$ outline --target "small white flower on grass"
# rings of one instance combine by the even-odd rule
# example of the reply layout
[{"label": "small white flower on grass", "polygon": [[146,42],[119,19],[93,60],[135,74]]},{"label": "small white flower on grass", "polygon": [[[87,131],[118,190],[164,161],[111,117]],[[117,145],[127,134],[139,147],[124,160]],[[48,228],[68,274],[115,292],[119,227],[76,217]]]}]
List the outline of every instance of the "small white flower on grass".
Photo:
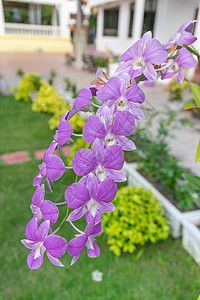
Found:
[{"label": "small white flower on grass", "polygon": [[103,280],[102,279],[103,273],[97,270],[96,270],[92,272],[92,280],[95,281],[99,282]]}]

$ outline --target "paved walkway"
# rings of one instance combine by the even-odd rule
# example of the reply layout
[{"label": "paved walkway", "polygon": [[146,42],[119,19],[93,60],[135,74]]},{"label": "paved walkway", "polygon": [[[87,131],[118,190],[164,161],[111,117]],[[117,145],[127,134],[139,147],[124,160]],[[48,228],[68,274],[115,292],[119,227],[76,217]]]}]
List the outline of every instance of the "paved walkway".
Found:
[{"label": "paved walkway", "polygon": [[[82,71],[78,71],[75,67],[66,65],[66,59],[64,54],[49,54],[36,52],[38,53],[18,53],[14,54],[10,53],[0,53],[0,72],[3,76],[2,86],[1,87],[3,91],[9,93],[9,87],[12,85],[18,85],[19,79],[16,75],[16,70],[19,68],[26,72],[36,72],[41,74],[44,79],[48,77],[50,69],[53,69],[58,73],[55,82],[56,87],[61,91],[64,87],[63,77],[69,77],[71,81],[76,83],[79,89],[88,85],[94,79],[95,74]],[[200,163],[195,164],[194,159],[199,140],[200,124],[199,119],[195,120],[189,112],[180,111],[177,115],[179,119],[191,120],[195,128],[191,128],[188,126],[180,126],[179,130],[174,132],[175,138],[169,140],[169,145],[171,149],[171,154],[182,160],[181,164],[185,167],[190,169],[196,174],[200,175]],[[171,105],[168,98],[168,91],[164,90],[162,86],[157,86],[153,88],[149,88],[143,87],[146,97],[146,104],[148,107],[148,103],[157,110],[162,111],[169,111]],[[182,107],[184,107],[184,103],[191,99],[192,95],[186,93]],[[152,131],[155,132],[157,127],[156,120],[152,120]]]},{"label": "paved walkway", "polygon": [[[4,163],[9,165],[14,164],[18,164],[26,162],[31,160],[31,158],[28,152],[29,151],[19,151],[17,152],[16,152],[8,154],[4,154],[0,156],[0,157]],[[42,159],[46,150],[47,149],[41,149],[43,150],[38,150],[34,151],[34,157],[37,159]],[[72,148],[72,146],[65,146],[63,147],[62,148],[62,152],[64,156],[69,156]]]}]

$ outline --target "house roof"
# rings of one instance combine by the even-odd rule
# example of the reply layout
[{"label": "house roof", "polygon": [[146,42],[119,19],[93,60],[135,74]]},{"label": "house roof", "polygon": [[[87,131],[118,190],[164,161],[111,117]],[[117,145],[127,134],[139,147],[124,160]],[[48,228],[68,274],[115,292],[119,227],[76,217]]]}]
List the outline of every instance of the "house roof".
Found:
[{"label": "house roof", "polygon": [[118,0],[119,1],[115,0],[89,0],[89,5],[90,7],[103,6],[107,4],[114,3],[118,4],[121,2]]}]

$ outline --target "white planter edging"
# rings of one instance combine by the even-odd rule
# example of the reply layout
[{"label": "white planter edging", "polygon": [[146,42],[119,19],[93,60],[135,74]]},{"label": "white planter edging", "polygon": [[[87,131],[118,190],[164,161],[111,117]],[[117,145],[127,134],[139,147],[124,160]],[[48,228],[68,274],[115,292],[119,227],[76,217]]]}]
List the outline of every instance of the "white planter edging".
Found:
[{"label": "white planter edging", "polygon": [[127,176],[128,180],[128,185],[138,185],[144,187],[147,191],[149,188],[152,192],[152,193],[161,203],[164,209],[166,217],[170,220],[170,228],[173,238],[177,238],[181,236],[182,232],[182,213],[165,197],[148,181],[137,171],[136,170],[136,164],[134,163],[125,163],[124,166],[124,171]]},{"label": "white planter edging", "polygon": [[194,259],[200,265],[200,231],[196,225],[200,223],[200,210],[193,211],[182,213],[165,197],[147,180],[136,170],[136,163],[125,163],[123,170],[127,177],[128,181],[128,185],[138,185],[144,187],[146,190],[151,189],[152,193],[158,200],[162,205],[164,209],[166,217],[171,221],[170,227],[171,233],[173,238],[179,238],[182,234],[182,243],[183,247]]},{"label": "white planter edging", "polygon": [[183,247],[194,259],[199,265],[200,263],[200,230],[191,222],[186,219],[183,219],[182,222],[183,229],[182,230],[182,243]]}]

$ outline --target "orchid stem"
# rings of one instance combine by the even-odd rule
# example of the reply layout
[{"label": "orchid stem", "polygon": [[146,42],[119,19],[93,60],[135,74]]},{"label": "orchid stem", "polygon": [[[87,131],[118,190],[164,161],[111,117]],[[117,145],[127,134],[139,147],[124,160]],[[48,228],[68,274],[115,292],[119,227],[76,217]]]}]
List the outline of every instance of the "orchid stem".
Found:
[{"label": "orchid stem", "polygon": [[66,203],[66,201],[59,203],[55,203],[56,206],[63,205],[67,204]]},{"label": "orchid stem", "polygon": [[69,222],[74,229],[78,232],[82,234],[84,234],[84,232],[83,232],[76,227],[70,220]]},{"label": "orchid stem", "polygon": [[61,229],[61,228],[63,224],[66,220],[68,216],[69,212],[69,207],[68,205],[66,215],[64,219],[62,221],[58,227],[53,233],[54,233]]},{"label": "orchid stem", "polygon": [[136,83],[138,83],[144,78],[144,74],[142,74],[136,81]]},{"label": "orchid stem", "polygon": [[73,136],[79,137],[83,137],[83,134],[80,134],[72,133]]},{"label": "orchid stem", "polygon": [[89,103],[95,107],[99,108],[102,107],[92,102]]}]

